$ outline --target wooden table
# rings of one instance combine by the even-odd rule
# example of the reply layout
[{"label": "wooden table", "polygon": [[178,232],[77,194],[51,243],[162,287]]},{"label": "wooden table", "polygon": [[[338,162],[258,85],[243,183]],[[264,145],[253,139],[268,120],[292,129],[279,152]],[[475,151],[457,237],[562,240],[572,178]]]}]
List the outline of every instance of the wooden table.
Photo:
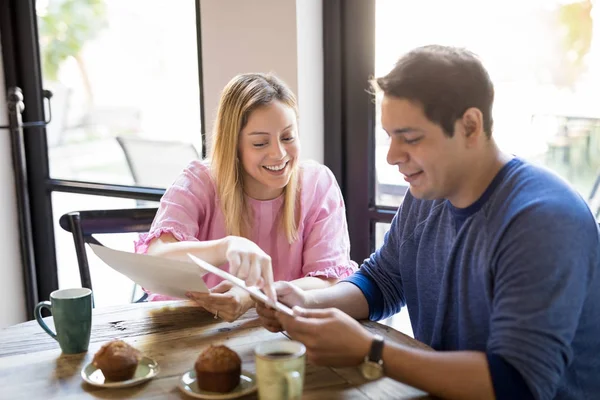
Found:
[{"label": "wooden table", "polygon": [[[286,338],[282,333],[271,333],[261,327],[253,310],[234,323],[214,319],[212,315],[188,302],[178,301],[133,304],[94,310],[91,341],[88,353],[73,355],[62,355],[57,343],[47,335],[35,321],[26,322],[0,331],[0,399],[76,399],[89,398],[112,399],[134,398],[153,399],[189,399],[177,387],[181,375],[192,367],[199,353],[210,344],[223,343],[235,350],[241,356],[244,368],[254,372],[255,368],[253,349],[260,342]],[[82,381],[80,371],[90,360],[103,343],[116,338],[125,340],[159,363],[160,371],[156,378],[139,386],[125,389],[110,389],[93,387]],[[404,399],[429,398],[421,391],[387,378],[369,382],[364,379],[357,368],[332,368],[307,365],[303,399]],[[424,345],[390,327],[365,321],[364,326],[371,331],[381,334],[388,340],[403,343],[410,346],[428,348]],[[53,328],[51,318],[47,318],[47,323]],[[256,393],[244,399],[257,398]]]}]

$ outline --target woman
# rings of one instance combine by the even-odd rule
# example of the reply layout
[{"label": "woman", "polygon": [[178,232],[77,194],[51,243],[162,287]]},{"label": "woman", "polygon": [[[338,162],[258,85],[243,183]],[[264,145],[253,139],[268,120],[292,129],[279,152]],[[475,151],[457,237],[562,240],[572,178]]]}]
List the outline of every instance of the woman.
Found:
[{"label": "woman", "polygon": [[[253,73],[238,75],[228,83],[221,96],[213,138],[212,157],[209,162],[193,161],[163,196],[150,232],[140,237],[136,244],[136,252],[186,260],[189,252],[214,265],[226,264],[222,268],[246,281],[247,285],[258,285],[274,300],[273,281],[290,281],[304,290],[327,287],[354,273],[357,265],[348,258],[350,250],[344,203],[339,188],[331,171],[316,162],[299,162],[300,145],[298,136],[296,99],[290,89],[275,76]],[[216,316],[232,322],[255,305],[249,294],[208,273],[204,279],[211,293],[189,292],[188,296]],[[149,300],[166,299],[153,293]]]}]

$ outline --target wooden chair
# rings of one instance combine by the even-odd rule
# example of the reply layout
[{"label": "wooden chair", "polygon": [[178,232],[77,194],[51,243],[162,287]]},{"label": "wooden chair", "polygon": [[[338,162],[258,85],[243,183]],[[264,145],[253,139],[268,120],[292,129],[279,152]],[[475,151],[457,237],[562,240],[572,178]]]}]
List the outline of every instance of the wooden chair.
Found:
[{"label": "wooden chair", "polygon": [[[77,257],[82,287],[92,289],[92,285],[89,266],[86,252],[85,243],[90,243],[102,245],[93,235],[98,234],[125,233],[146,232],[149,230],[158,208],[132,208],[130,209],[98,210],[75,211],[67,213],[61,216],[59,223],[64,230],[70,232],[73,236],[74,243]],[[136,300],[132,297],[132,302],[139,302],[143,301],[148,297],[145,292],[141,298]]]}]

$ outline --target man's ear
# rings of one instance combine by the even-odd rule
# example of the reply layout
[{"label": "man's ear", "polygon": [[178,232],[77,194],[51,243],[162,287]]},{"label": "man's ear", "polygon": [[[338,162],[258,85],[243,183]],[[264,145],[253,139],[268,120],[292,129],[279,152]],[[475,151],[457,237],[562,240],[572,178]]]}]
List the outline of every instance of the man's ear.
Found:
[{"label": "man's ear", "polygon": [[464,134],[467,139],[472,139],[477,137],[481,137],[484,133],[483,126],[483,116],[481,111],[478,108],[472,107],[465,111],[461,119],[462,124],[464,129]]}]

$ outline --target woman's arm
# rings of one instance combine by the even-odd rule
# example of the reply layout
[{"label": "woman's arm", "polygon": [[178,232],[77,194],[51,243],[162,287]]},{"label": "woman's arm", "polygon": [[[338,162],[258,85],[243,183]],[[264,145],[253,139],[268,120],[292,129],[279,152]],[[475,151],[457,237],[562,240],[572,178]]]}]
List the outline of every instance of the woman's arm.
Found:
[{"label": "woman's arm", "polygon": [[178,241],[173,235],[166,233],[151,241],[148,247],[148,254],[172,259],[189,261],[188,252],[203,260],[216,266],[229,262],[229,273],[245,281],[247,286],[260,286],[270,299],[276,300],[276,295],[273,286],[273,276],[271,258],[253,242],[242,237],[230,236],[221,239],[206,241]]},{"label": "woman's arm", "polygon": [[148,246],[147,254],[167,258],[183,261],[191,261],[186,253],[191,253],[201,259],[216,266],[222,265],[227,262],[226,255],[229,237],[225,237],[220,239],[207,241],[178,241],[171,233],[164,233],[150,242]]}]

